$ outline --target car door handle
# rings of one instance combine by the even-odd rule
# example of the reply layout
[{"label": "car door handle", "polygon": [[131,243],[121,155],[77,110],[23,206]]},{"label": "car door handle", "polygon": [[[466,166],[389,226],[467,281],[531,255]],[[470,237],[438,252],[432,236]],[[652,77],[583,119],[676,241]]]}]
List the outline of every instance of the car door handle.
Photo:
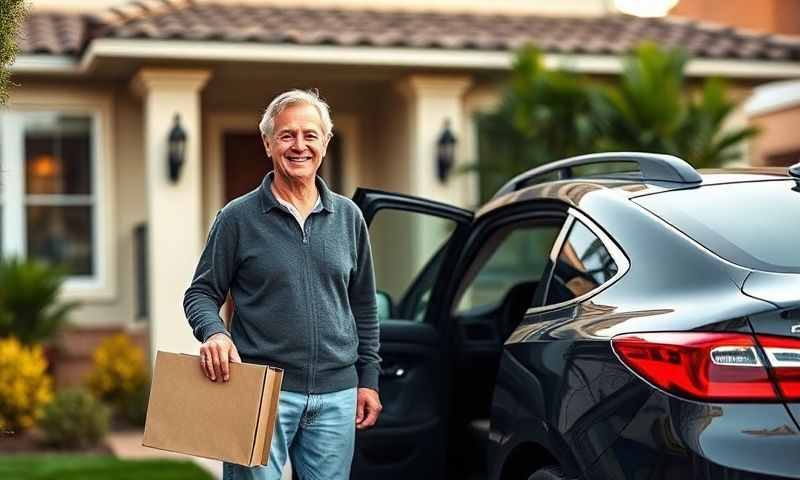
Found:
[{"label": "car door handle", "polygon": [[395,366],[390,367],[382,368],[380,372],[380,377],[387,377],[398,378],[402,377],[406,374],[406,370],[404,368]]}]

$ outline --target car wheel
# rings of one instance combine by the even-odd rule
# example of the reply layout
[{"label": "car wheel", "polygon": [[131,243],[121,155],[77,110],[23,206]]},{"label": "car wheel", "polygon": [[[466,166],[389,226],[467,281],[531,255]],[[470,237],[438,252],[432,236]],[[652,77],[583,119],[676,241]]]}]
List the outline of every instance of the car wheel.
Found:
[{"label": "car wheel", "polygon": [[533,473],[527,480],[567,480],[567,477],[563,473],[560,467],[554,466],[548,466],[540,469]]}]

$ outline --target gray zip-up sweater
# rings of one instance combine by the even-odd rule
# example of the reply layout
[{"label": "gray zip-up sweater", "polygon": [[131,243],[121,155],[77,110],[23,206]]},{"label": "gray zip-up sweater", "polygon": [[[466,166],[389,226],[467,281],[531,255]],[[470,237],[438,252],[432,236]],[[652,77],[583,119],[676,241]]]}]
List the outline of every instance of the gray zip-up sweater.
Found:
[{"label": "gray zip-up sweater", "polygon": [[258,188],[230,202],[217,214],[191,284],[184,296],[184,311],[196,337],[201,343],[217,332],[227,333],[218,312],[229,290],[235,305],[230,334],[243,361],[284,368],[283,390],[299,392],[320,393],[336,391],[357,386],[378,389],[379,363],[379,336],[373,267],[367,227],[359,208],[349,199],[330,191],[319,176],[316,181],[322,204],[305,221],[305,234],[292,214],[277,201],[271,190],[273,172],[269,172]]}]

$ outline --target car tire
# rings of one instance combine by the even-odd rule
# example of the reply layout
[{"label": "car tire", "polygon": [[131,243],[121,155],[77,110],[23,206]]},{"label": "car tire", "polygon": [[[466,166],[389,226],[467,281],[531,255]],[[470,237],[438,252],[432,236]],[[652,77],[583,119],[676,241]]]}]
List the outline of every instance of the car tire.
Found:
[{"label": "car tire", "polygon": [[567,477],[563,473],[560,467],[556,466],[548,466],[542,468],[538,470],[528,477],[528,480],[567,480]]}]

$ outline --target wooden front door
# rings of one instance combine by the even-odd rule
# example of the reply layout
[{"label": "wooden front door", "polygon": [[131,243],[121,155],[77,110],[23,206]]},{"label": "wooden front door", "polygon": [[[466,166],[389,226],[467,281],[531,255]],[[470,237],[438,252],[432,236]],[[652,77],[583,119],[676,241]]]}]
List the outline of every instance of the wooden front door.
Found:
[{"label": "wooden front door", "polygon": [[226,203],[257,188],[266,173],[273,169],[272,160],[267,156],[259,133],[241,133],[229,132],[224,134],[225,203]]}]

